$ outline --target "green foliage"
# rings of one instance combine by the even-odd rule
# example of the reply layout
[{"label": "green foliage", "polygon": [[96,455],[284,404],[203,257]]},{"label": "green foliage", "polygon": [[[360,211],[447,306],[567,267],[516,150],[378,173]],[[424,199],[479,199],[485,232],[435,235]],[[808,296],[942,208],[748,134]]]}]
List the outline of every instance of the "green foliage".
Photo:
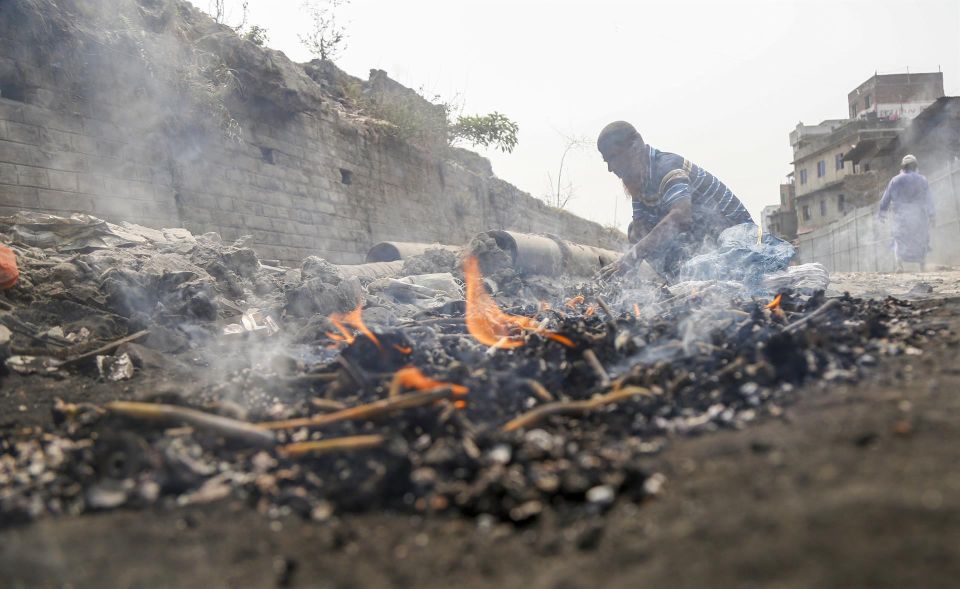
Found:
[{"label": "green foliage", "polygon": [[251,25],[247,30],[241,33],[241,37],[253,43],[258,46],[263,47],[267,41],[268,37],[266,29],[257,25]]},{"label": "green foliage", "polygon": [[517,135],[519,128],[518,124],[499,112],[495,111],[486,115],[458,116],[456,122],[449,126],[449,132],[451,140],[463,140],[475,145],[486,147],[493,146],[503,152],[508,153],[512,152],[518,141]]},{"label": "green foliage", "polygon": [[336,13],[339,7],[349,2],[349,0],[322,0],[322,5],[311,2],[305,3],[304,7],[309,12],[311,20],[311,27],[306,35],[298,35],[301,42],[314,57],[323,60],[334,60],[346,47],[347,34],[345,28],[338,23]]}]

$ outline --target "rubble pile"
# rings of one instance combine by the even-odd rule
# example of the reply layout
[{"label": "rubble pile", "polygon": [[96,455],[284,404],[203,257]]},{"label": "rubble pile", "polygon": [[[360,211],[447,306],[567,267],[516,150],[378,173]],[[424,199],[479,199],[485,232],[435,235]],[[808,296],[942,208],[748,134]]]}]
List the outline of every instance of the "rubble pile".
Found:
[{"label": "rubble pile", "polygon": [[490,240],[471,244],[464,257],[439,249],[405,262],[399,277],[366,279],[316,257],[291,270],[263,263],[242,241],[226,245],[215,235],[110,224],[93,218],[25,215],[0,220],[0,238],[18,254],[20,283],[0,297],[0,323],[10,334],[0,347],[4,363],[3,386],[28,390],[38,379],[61,392],[47,424],[25,428],[9,422],[0,447],[0,518],[11,523],[44,515],[152,505],[188,505],[234,497],[272,516],[294,513],[322,521],[344,511],[377,509],[484,514],[520,523],[547,511],[602,513],[618,499],[639,500],[660,492],[665,477],[645,469],[644,457],[660,451],[669,435],[741,427],[762,416],[779,416],[805,382],[854,381],[886,355],[920,354],[926,340],[938,334],[910,330],[911,303],[823,297],[814,269],[793,269],[749,284],[708,279],[669,285],[627,279],[608,284],[530,278],[513,271]]}]

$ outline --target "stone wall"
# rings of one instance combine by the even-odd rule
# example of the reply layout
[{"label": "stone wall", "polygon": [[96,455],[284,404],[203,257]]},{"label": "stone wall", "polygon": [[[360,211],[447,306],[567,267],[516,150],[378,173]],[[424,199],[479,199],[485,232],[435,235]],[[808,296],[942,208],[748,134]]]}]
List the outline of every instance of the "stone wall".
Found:
[{"label": "stone wall", "polygon": [[[369,246],[384,239],[462,244],[479,231],[498,229],[555,233],[568,239],[615,249],[623,244],[623,235],[548,206],[492,175],[488,162],[469,152],[416,146],[397,137],[386,124],[366,116],[277,52],[258,48],[218,26],[185,3],[117,0],[130,11],[124,23],[142,17],[145,42],[131,36],[140,55],[117,52],[74,77],[58,75],[51,57],[27,46],[74,38],[80,47],[100,46],[86,38],[107,26],[109,15],[91,12],[94,0],[53,3],[42,27],[30,26],[32,1],[13,0],[0,7],[0,18],[9,24],[0,35],[0,98],[0,214],[24,209],[55,212],[86,212],[111,220],[126,220],[154,227],[184,226],[194,232],[218,231],[226,240],[250,234],[261,257],[294,263],[308,255],[319,255],[339,263],[361,262]],[[221,99],[241,132],[203,123],[220,111],[179,104],[196,98],[167,90],[185,75],[173,65],[196,57],[191,34],[206,54],[215,55],[238,78],[237,89]],[[69,60],[69,48],[49,52]],[[384,72],[374,72],[378,86],[384,86]],[[74,24],[89,18],[87,30]]]}]

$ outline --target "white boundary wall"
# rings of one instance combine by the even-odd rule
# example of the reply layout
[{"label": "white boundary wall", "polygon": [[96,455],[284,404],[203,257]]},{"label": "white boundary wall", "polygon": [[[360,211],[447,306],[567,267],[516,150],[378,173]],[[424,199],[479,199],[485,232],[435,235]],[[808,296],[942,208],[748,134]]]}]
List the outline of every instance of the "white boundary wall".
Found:
[{"label": "white boundary wall", "polygon": [[[883,223],[877,219],[878,202],[851,211],[842,218],[814,231],[798,237],[797,242],[800,262],[820,262],[830,271],[890,272],[894,270],[890,221]],[[960,162],[955,162],[926,176],[931,186],[936,213],[935,225],[931,239],[932,250],[927,263],[956,266],[960,264]]]}]

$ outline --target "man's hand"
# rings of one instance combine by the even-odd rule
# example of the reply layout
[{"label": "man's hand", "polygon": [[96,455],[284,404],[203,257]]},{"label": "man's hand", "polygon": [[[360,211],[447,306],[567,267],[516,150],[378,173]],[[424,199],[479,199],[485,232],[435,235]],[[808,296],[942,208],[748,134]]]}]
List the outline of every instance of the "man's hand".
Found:
[{"label": "man's hand", "polygon": [[640,251],[636,243],[619,259],[609,264],[601,269],[598,274],[598,279],[607,280],[615,276],[621,275],[625,272],[640,259]]},{"label": "man's hand", "polygon": [[623,273],[626,269],[626,264],[624,264],[624,258],[621,258],[603,267],[599,272],[597,278],[603,280],[608,280]]}]

